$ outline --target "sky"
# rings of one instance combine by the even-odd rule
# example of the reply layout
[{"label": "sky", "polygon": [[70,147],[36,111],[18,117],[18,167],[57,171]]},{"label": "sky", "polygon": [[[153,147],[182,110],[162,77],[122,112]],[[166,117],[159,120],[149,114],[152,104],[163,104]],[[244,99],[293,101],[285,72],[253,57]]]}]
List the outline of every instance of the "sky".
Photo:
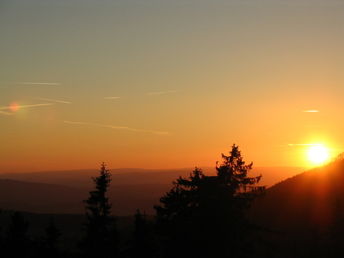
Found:
[{"label": "sky", "polygon": [[214,166],[221,154],[228,152],[233,143],[240,145],[245,160],[254,162],[254,166],[309,166],[304,154],[308,144],[324,143],[329,149],[333,157],[344,150],[343,118],[344,74],[344,33],[344,1],[338,0],[103,0],[0,0],[0,172],[96,168],[103,161],[113,168],[129,167],[152,168],[175,168],[199,166]]}]

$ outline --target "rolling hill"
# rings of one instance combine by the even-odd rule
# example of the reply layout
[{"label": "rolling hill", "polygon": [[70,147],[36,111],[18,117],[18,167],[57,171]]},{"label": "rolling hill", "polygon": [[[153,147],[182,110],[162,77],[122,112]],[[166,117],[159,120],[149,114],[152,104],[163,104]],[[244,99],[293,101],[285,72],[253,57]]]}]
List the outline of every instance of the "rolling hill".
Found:
[{"label": "rolling hill", "polygon": [[[84,209],[82,201],[88,197],[88,193],[93,187],[92,177],[98,175],[98,170],[93,170],[58,171],[54,171],[25,173],[9,173],[0,175],[0,207],[4,209],[10,209],[41,213],[74,214],[83,213]],[[180,176],[187,176],[193,169],[160,170],[136,169],[119,169],[111,170],[112,174],[112,181],[109,193],[110,200],[112,201],[114,213],[120,216],[132,215],[138,208],[145,211],[150,214],[154,213],[153,206],[158,203],[161,196],[171,188],[173,180]],[[283,175],[295,174],[300,168],[258,168],[252,173],[267,175],[262,178],[270,178],[264,182],[274,180],[280,180]],[[214,174],[215,170],[212,168],[204,168],[205,174]]]},{"label": "rolling hill", "polygon": [[[315,257],[312,252],[321,253],[322,257],[327,257],[328,243],[335,243],[327,240],[334,234],[334,228],[344,227],[343,223],[337,221],[344,221],[344,160],[338,160],[330,164],[295,175],[268,188],[265,194],[256,200],[250,211],[251,221],[263,230],[252,237],[263,240],[258,243],[268,250],[274,250],[276,257],[311,257]],[[30,214],[26,215],[32,223],[33,230],[38,230],[37,235],[41,233],[51,214],[55,214],[57,224],[66,229],[66,241],[79,237],[83,216],[79,214],[84,212],[82,200],[86,199],[91,186],[90,177],[97,174],[96,170],[85,171],[44,172],[1,175],[18,179],[0,179],[0,208],[7,210],[16,210],[34,212],[43,214]],[[154,214],[153,205],[158,203],[159,198],[171,187],[171,181],[181,174],[187,175],[190,170],[153,171],[147,170],[115,171],[109,193],[110,199],[113,203],[114,214],[125,219],[123,232],[129,232],[128,227],[132,227],[132,216],[137,208],[144,210],[149,214]],[[262,174],[265,170],[278,175],[283,169],[270,169],[272,170],[263,169]],[[260,173],[257,169],[254,173]],[[5,215],[3,219],[8,220]],[[36,180],[41,182],[31,182]],[[127,220],[124,216],[129,216]]]},{"label": "rolling hill", "polygon": [[[41,183],[36,183],[12,180],[4,179],[0,179],[0,205],[1,209],[12,210],[16,210],[39,213],[72,214],[80,214],[84,213],[83,200],[87,198],[89,189],[83,188],[75,188],[67,186]],[[136,209],[144,210],[148,213],[153,213],[153,205],[158,203],[159,198],[169,187],[168,185],[156,184],[143,184],[141,185],[114,185],[110,187],[109,193],[109,197],[113,204],[113,210],[115,214],[120,216],[131,215],[135,213]]]},{"label": "rolling hill", "polygon": [[[0,173],[0,179],[10,179],[29,182],[33,182],[63,185],[80,188],[86,187],[88,188],[92,186],[92,182],[91,178],[98,174],[98,169],[81,169],[83,170],[51,171],[30,172],[20,173]],[[128,168],[121,168],[117,169],[111,169],[112,177],[112,185],[119,185],[150,184],[169,184],[179,176],[188,176],[193,169],[194,168],[172,169],[150,169]],[[263,176],[261,183],[264,185],[270,186],[290,177],[302,172],[304,169],[300,167],[254,167],[252,173],[254,175],[262,174]],[[208,175],[215,174],[215,167],[206,167],[201,169]]]},{"label": "rolling hill", "polygon": [[255,202],[253,208],[253,212],[260,222],[271,228],[276,228],[285,230],[294,229],[300,227],[329,227],[338,216],[344,218],[344,159],[339,159],[327,165],[310,170],[285,180],[267,189],[266,194]]}]

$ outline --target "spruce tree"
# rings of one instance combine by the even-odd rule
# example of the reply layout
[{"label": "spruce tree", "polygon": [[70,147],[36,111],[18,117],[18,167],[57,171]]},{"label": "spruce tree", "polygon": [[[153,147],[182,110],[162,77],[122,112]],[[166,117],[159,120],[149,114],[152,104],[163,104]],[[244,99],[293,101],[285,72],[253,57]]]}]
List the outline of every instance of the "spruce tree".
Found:
[{"label": "spruce tree", "polygon": [[58,230],[56,226],[53,218],[50,218],[49,224],[45,230],[45,236],[43,240],[44,245],[43,249],[44,247],[45,252],[48,257],[58,257],[59,255],[58,245],[58,241],[61,235],[60,231]]},{"label": "spruce tree", "polygon": [[[4,228],[0,227],[0,250],[3,250],[4,246],[3,230],[3,229]],[[1,216],[2,211],[0,208],[0,218]]]},{"label": "spruce tree", "polygon": [[222,154],[222,163],[216,166],[217,176],[206,176],[200,169],[196,168],[192,173],[189,178],[178,178],[174,183],[174,187],[164,196],[160,199],[161,205],[155,207],[157,214],[157,223],[160,235],[164,243],[165,248],[164,257],[239,257],[244,255],[245,251],[250,248],[246,240],[250,229],[250,224],[246,218],[246,211],[255,197],[259,195],[265,188],[256,186],[261,177],[249,177],[248,174],[252,167],[252,163],[248,164],[244,162],[238,147],[239,146],[233,145],[229,156]]},{"label": "spruce tree", "polygon": [[24,219],[23,215],[19,212],[15,212],[11,215],[11,219],[4,242],[4,253],[5,253],[4,257],[15,258],[19,257],[23,258],[30,257],[31,253],[31,248],[32,244],[30,238],[28,237],[28,233],[29,223]]},{"label": "spruce tree", "polygon": [[107,195],[111,180],[111,175],[105,164],[102,163],[99,176],[92,179],[95,184],[95,189],[89,192],[89,198],[84,201],[86,210],[86,221],[85,228],[86,234],[81,244],[86,256],[94,258],[100,258],[115,257],[117,252],[117,235],[115,219],[111,214],[111,205],[107,196]]},{"label": "spruce tree", "polygon": [[156,257],[156,249],[154,245],[154,237],[153,226],[151,222],[147,220],[147,216],[146,216],[145,212],[143,213],[138,209],[134,217],[134,227],[135,225],[134,231],[131,252],[131,257],[133,258],[146,257],[152,257],[150,258]]}]

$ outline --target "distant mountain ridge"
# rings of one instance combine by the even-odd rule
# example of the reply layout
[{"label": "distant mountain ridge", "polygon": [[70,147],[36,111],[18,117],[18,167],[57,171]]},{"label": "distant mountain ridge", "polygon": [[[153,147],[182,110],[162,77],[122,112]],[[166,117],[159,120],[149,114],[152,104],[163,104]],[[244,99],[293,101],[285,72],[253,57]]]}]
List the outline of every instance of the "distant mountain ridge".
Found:
[{"label": "distant mountain ridge", "polygon": [[81,211],[79,203],[84,199],[85,192],[71,187],[53,184],[52,184],[18,181],[9,179],[0,179],[0,208],[2,209],[28,211],[39,213],[61,213],[69,211],[65,213],[80,213]]},{"label": "distant mountain ridge", "polygon": [[[69,214],[83,214],[85,210],[83,202],[88,196],[88,192],[92,189],[80,188],[75,188],[68,186],[53,184],[26,182],[6,179],[0,179],[0,208],[7,210],[17,210],[29,212],[40,213]],[[167,185],[156,185],[144,184],[142,185],[121,185],[111,186],[109,190],[109,197],[113,205],[114,214],[121,216],[132,215],[138,208],[144,210],[148,213],[153,214],[153,205],[158,203],[160,197],[170,187]]]},{"label": "distant mountain ridge", "polygon": [[[96,169],[82,169],[78,170],[48,171],[17,173],[0,173],[0,179],[11,179],[30,182],[48,183],[66,185],[76,187],[89,187],[93,184],[90,178],[96,176],[99,171]],[[115,185],[120,184],[169,184],[179,176],[188,176],[194,168],[166,169],[153,169],[131,168],[119,168],[117,169],[110,169],[113,179],[111,183]],[[304,169],[300,167],[254,167],[253,171],[253,175],[263,174],[261,183],[264,185],[270,186],[281,181],[304,171]],[[206,167],[202,169],[206,175],[216,174],[215,167]]]},{"label": "distant mountain ridge", "polygon": [[[92,177],[98,175],[98,170],[94,169],[87,170],[61,171],[36,172],[28,173],[14,173],[0,174],[0,208],[40,213],[73,214],[80,214],[84,213],[84,206],[82,201],[87,198],[89,192],[93,186]],[[179,169],[154,170],[146,169],[112,169],[112,181],[109,192],[110,199],[113,204],[114,215],[125,216],[134,214],[137,208],[146,211],[149,215],[154,213],[153,206],[159,202],[160,197],[172,187],[172,181],[181,176],[188,176],[193,169],[191,168]],[[271,178],[280,178],[284,175],[297,173],[298,168],[260,168],[255,170],[253,174],[263,174],[263,185],[265,176],[268,172]],[[205,174],[215,174],[215,168],[204,168]]]}]

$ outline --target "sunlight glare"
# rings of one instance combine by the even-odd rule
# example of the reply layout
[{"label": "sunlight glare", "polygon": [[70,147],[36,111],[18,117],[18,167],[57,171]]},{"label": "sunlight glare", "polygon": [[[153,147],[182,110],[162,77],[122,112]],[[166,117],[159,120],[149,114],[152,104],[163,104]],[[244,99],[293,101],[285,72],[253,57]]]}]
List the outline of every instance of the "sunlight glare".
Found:
[{"label": "sunlight glare", "polygon": [[328,148],[321,144],[317,145],[314,145],[309,147],[307,151],[308,160],[314,165],[320,165],[324,163],[329,160],[330,155],[329,154],[329,150]]}]

